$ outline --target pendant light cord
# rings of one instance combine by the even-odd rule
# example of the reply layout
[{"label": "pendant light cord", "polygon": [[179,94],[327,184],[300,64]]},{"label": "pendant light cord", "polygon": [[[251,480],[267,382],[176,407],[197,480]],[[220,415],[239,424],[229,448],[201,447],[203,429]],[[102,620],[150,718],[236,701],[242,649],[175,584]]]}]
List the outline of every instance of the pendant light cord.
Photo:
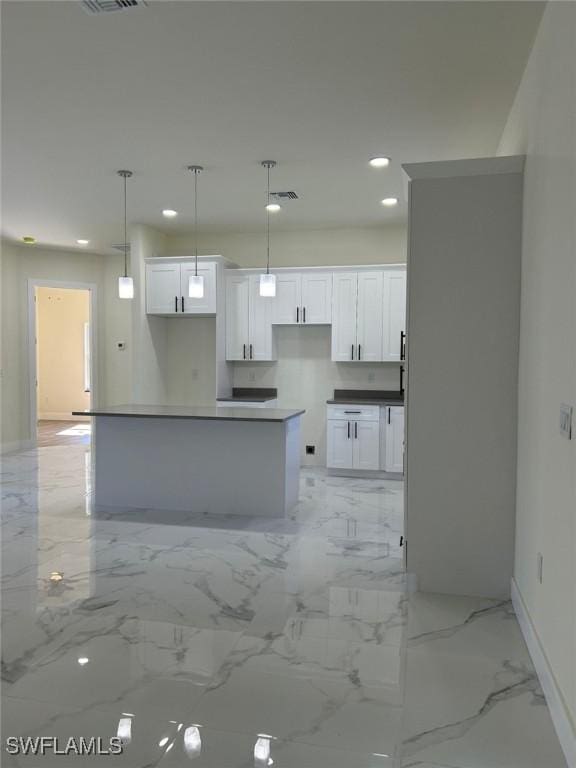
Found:
[{"label": "pendant light cord", "polygon": [[194,233],[195,237],[194,241],[195,253],[195,276],[199,275],[198,274],[198,237],[197,214],[197,192],[198,170],[195,170],[194,175]]},{"label": "pendant light cord", "polygon": [[266,274],[269,274],[270,256],[270,213],[268,209],[270,202],[270,162],[267,165],[267,196],[266,219],[267,250],[267,261]]},{"label": "pendant light cord", "polygon": [[124,185],[124,268],[124,277],[127,278],[127,252],[128,248],[127,235],[127,175],[125,174],[123,175]]}]

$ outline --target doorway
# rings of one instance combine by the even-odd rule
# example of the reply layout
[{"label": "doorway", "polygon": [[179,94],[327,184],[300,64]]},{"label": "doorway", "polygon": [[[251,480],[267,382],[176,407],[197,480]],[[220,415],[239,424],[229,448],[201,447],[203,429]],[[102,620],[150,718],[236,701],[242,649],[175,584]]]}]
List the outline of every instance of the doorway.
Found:
[{"label": "doorway", "polygon": [[30,388],[30,412],[32,436],[39,447],[66,445],[90,445],[90,418],[71,415],[75,411],[90,409],[94,399],[93,389],[95,354],[93,321],[94,285],[39,281],[29,284],[30,312]]}]

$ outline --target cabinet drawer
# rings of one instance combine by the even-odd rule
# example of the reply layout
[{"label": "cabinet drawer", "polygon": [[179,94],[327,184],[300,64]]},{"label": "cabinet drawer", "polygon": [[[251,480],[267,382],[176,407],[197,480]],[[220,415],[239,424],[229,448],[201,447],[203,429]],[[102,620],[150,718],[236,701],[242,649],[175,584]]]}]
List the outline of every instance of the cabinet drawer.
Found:
[{"label": "cabinet drawer", "polygon": [[376,405],[339,404],[330,404],[327,408],[327,420],[333,420],[338,419],[343,420],[366,421],[380,421],[380,406]]}]

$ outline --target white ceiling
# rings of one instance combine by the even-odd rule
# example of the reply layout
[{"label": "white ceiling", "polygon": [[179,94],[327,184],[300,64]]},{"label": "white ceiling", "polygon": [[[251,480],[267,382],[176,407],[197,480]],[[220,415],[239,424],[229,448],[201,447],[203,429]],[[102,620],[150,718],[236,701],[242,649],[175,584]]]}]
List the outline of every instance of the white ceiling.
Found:
[{"label": "white ceiling", "polygon": [[[135,171],[129,187],[129,219],[178,233],[191,228],[192,178],[184,166],[197,162],[207,168],[199,181],[201,228],[253,231],[263,226],[265,174],[258,161],[270,158],[279,161],[271,181],[274,189],[293,189],[301,196],[274,218],[274,226],[282,229],[374,225],[406,219],[400,163],[494,154],[543,10],[538,2],[254,2],[151,2],[147,9],[91,17],[77,2],[2,2],[2,134],[3,234],[11,239],[33,234],[40,243],[76,248],[76,237],[90,238],[90,249],[104,251],[122,239],[121,182],[114,172],[122,167]],[[392,157],[391,168],[375,172],[366,161],[378,153]],[[384,209],[378,202],[389,195],[402,199],[397,209]],[[179,218],[167,222],[159,212],[166,206],[180,210]]]}]

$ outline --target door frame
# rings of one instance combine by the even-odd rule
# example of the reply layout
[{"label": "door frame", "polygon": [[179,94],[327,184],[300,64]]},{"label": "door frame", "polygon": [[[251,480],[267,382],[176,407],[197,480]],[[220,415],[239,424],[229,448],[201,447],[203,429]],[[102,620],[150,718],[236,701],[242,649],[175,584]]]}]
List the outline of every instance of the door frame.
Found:
[{"label": "door frame", "polygon": [[98,377],[95,373],[98,369],[98,352],[96,319],[97,315],[97,287],[95,283],[55,280],[39,278],[28,278],[27,284],[28,306],[28,327],[27,331],[28,363],[28,410],[30,422],[30,437],[34,444],[37,440],[37,359],[36,316],[36,288],[56,288],[89,290],[89,316],[91,365],[90,366],[90,395],[91,407],[97,402],[97,385]]}]

